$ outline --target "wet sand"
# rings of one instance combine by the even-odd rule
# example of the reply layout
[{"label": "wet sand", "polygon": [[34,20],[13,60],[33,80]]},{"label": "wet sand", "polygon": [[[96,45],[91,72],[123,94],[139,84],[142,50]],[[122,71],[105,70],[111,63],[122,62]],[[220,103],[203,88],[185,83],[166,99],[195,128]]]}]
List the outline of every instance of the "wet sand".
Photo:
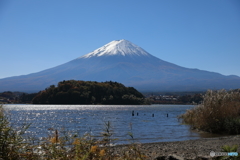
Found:
[{"label": "wet sand", "polygon": [[[222,146],[227,145],[231,146],[234,145],[238,145],[238,152],[240,155],[240,135],[237,135],[233,136],[229,136],[214,138],[203,138],[195,140],[180,141],[172,142],[147,143],[145,144],[137,144],[138,149],[147,156],[146,160],[163,160],[167,159],[178,160],[192,159],[197,160],[195,159],[202,160],[200,159],[208,160],[206,159],[210,160],[213,158],[209,155],[211,151],[217,152],[221,152],[222,150]],[[130,147],[128,146],[130,145],[120,145],[114,147],[114,152],[118,154],[122,154],[124,152],[128,152]]]}]

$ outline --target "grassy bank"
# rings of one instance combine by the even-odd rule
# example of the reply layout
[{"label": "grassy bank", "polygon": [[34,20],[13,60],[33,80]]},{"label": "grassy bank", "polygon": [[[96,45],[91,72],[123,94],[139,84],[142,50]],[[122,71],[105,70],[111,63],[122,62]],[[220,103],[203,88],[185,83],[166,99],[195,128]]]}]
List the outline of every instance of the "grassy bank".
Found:
[{"label": "grassy bank", "polygon": [[182,119],[183,123],[189,124],[191,125],[193,129],[197,129],[213,133],[219,133],[236,134],[240,134],[240,90],[229,91],[223,90],[215,91],[209,90],[204,96],[202,104],[197,106],[194,108],[189,110],[184,114],[179,117]]}]

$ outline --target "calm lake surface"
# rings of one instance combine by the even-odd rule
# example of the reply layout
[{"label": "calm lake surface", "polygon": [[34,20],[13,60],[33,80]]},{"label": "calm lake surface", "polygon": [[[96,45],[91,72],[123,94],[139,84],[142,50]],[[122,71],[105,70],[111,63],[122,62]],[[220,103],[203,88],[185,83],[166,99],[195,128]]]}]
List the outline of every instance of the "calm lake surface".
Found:
[{"label": "calm lake surface", "polygon": [[[52,134],[53,130],[57,129],[61,134],[65,133],[83,135],[86,133],[90,133],[94,136],[99,137],[104,130],[105,126],[105,122],[111,121],[111,132],[113,132],[113,138],[119,138],[115,143],[118,144],[129,143],[130,136],[127,133],[132,132],[136,142],[147,143],[169,141],[179,141],[193,139],[197,139],[203,137],[212,137],[216,135],[202,135],[196,132],[191,131],[188,125],[183,125],[178,121],[177,116],[183,113],[188,109],[195,107],[192,105],[14,105],[10,105],[5,105],[4,107],[11,117],[11,124],[16,127],[22,126],[24,124],[31,124],[27,133],[41,139],[41,137],[47,137]],[[132,111],[134,111],[134,116],[132,116]]]}]

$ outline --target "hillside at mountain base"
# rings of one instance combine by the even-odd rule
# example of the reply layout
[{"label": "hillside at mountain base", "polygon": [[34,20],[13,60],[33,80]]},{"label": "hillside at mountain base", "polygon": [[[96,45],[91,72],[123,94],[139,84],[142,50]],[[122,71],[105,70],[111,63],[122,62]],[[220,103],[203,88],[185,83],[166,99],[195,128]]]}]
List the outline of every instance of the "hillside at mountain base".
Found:
[{"label": "hillside at mountain base", "polygon": [[39,92],[33,99],[32,103],[35,104],[144,104],[145,100],[142,94],[132,87],[126,87],[119,83],[110,81],[101,83],[97,82],[85,81],[80,81],[71,80],[59,82],[57,87],[52,85],[44,90]]},{"label": "hillside at mountain base", "polygon": [[233,89],[240,88],[240,77],[236,76],[225,76],[218,73],[194,69],[185,68],[162,60],[150,54],[138,46],[126,40],[116,40],[118,41],[113,41],[97,49],[92,52],[66,63],[49,69],[27,75],[11,77],[2,79],[0,79],[0,92],[7,91],[38,92],[53,84],[57,85],[59,81],[68,80],[78,80],[102,82],[109,81],[117,81],[127,86],[131,86],[142,92],[147,91],[153,92],[164,91],[205,91],[208,89]]}]

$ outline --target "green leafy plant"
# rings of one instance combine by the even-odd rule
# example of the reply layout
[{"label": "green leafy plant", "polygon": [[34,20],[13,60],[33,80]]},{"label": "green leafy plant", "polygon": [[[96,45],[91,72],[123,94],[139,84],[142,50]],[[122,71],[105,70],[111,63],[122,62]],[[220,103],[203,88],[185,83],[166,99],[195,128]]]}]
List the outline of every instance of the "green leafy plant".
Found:
[{"label": "green leafy plant", "polygon": [[227,146],[229,145],[224,145],[222,148],[223,151],[226,152],[237,152],[238,146],[239,145]]},{"label": "green leafy plant", "polygon": [[[239,145],[227,146],[229,145],[225,145],[222,147],[222,151],[225,152],[237,152],[238,146]],[[240,155],[236,156],[223,156],[215,158],[217,160],[239,160],[240,159]]]}]

